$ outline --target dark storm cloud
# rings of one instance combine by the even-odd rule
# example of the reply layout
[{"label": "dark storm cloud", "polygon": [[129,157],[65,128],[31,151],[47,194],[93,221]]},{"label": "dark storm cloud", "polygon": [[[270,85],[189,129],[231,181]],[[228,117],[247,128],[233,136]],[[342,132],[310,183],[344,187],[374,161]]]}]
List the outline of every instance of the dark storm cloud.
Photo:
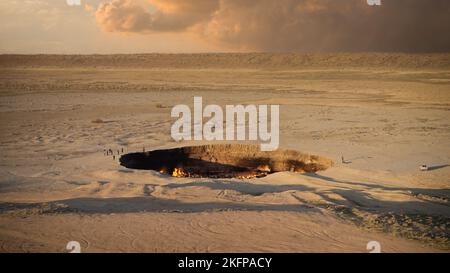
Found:
[{"label": "dark storm cloud", "polygon": [[115,0],[101,5],[96,12],[97,23],[106,31],[139,33],[158,32],[194,32],[207,41],[232,49],[264,51],[377,51],[434,52],[450,51],[450,0],[383,0],[381,6],[368,6],[365,0],[213,0],[150,0],[143,4],[138,1],[126,0]]}]

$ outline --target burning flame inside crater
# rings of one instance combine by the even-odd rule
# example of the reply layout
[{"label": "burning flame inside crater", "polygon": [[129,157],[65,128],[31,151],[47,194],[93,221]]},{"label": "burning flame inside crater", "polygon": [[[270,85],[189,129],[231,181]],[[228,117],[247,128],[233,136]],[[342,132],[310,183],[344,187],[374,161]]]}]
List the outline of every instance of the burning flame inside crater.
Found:
[{"label": "burning flame inside crater", "polygon": [[[178,178],[187,177],[199,178],[206,177],[216,177],[214,176],[220,177],[224,175],[219,173],[215,175],[213,174],[206,175],[196,174],[192,174],[181,167],[176,167],[178,168],[174,168],[171,172],[166,169],[168,168],[162,168],[159,172],[162,174],[171,174],[172,177],[180,177]],[[231,171],[228,173],[229,177],[234,177],[240,179],[250,179],[254,178],[263,177],[270,173],[270,170],[265,169],[263,170],[259,170],[237,171]]]},{"label": "burning flame inside crater", "polygon": [[175,177],[188,177],[189,175],[188,173],[183,170],[183,168],[174,168],[173,173],[172,171],[172,176]]},{"label": "burning flame inside crater", "polygon": [[223,145],[212,145],[185,147],[163,150],[158,150],[140,153],[133,153],[125,155],[120,158],[121,165],[128,168],[152,170],[159,172],[161,174],[181,178],[231,178],[246,179],[259,178],[273,173],[287,171],[299,173],[314,173],[332,166],[333,162],[328,159],[313,155],[303,154],[297,151],[291,150],[279,150],[275,152],[261,152],[258,146],[252,145],[225,144]]},{"label": "burning flame inside crater", "polygon": [[159,171],[160,174],[167,174],[168,172],[167,173],[167,168],[166,167],[162,167]]}]

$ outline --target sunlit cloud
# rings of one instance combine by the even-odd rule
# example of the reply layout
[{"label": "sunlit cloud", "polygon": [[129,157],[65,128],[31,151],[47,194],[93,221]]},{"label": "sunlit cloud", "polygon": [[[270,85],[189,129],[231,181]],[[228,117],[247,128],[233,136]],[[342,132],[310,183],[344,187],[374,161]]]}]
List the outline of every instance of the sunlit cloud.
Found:
[{"label": "sunlit cloud", "polygon": [[171,32],[192,32],[210,43],[217,44],[233,49],[280,51],[404,51],[413,52],[450,51],[450,15],[450,2],[446,0],[407,0],[383,1],[383,5],[378,7],[369,6],[365,0],[348,0],[344,1],[328,0],[192,0],[150,0],[145,3],[129,0],[113,0],[100,5],[96,13],[97,22],[102,29],[111,32],[144,33]]},{"label": "sunlit cloud", "polygon": [[372,51],[385,52],[450,52],[450,0],[400,0],[382,1],[383,5],[378,7],[371,7],[363,0],[347,0],[343,1],[329,0],[81,0],[82,6],[68,6],[65,0],[1,0],[0,5],[0,52],[44,52],[85,53],[180,52],[237,51],[358,52]]}]

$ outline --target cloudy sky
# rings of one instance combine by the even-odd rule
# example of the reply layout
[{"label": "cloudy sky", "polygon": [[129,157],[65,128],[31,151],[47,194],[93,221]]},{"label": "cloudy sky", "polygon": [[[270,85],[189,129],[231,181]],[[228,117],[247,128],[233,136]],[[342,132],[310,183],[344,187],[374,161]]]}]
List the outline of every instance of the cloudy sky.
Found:
[{"label": "cloudy sky", "polygon": [[382,6],[375,7],[367,5],[366,0],[148,0],[81,0],[81,6],[69,6],[66,0],[0,0],[0,53],[131,53],[154,52],[203,52],[258,51],[321,52],[450,52],[450,0],[382,0]]}]

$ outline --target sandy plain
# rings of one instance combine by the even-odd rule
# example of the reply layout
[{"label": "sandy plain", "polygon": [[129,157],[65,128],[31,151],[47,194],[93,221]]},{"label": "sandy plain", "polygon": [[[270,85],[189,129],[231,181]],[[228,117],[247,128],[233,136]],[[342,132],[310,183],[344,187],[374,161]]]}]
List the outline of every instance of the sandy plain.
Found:
[{"label": "sandy plain", "polygon": [[[375,54],[302,55],[292,54],[233,54],[171,55],[152,54],[148,55],[76,56],[36,55],[1,55],[0,61],[0,252],[66,252],[67,241],[79,241],[83,252],[368,252],[366,246],[369,241],[379,241],[383,252],[448,252],[450,247],[450,58],[448,54],[423,55]],[[152,171],[126,169],[110,156],[104,156],[104,149],[124,149],[124,153],[192,145],[211,144],[197,141],[176,143],[170,137],[171,109],[176,104],[192,104],[192,96],[202,96],[205,104],[280,104],[280,147],[330,158],[335,163],[330,169],[313,174],[282,172],[256,179],[175,178]],[[421,172],[418,168],[423,163],[431,167],[429,171]]]}]

